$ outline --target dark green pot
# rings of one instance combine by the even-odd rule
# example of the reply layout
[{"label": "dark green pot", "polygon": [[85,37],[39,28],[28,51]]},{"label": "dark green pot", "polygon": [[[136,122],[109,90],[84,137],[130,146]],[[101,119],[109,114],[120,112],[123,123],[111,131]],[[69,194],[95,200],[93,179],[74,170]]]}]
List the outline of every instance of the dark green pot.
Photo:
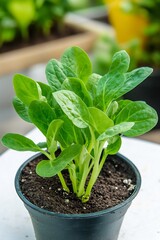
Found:
[{"label": "dark green pot", "polygon": [[128,199],[121,203],[115,206],[99,212],[83,214],[62,214],[45,210],[38,207],[34,205],[25,198],[21,191],[19,182],[23,168],[27,165],[27,163],[33,160],[37,155],[32,157],[22,164],[17,173],[15,179],[15,186],[17,193],[23,202],[29,213],[31,217],[35,233],[36,239],[39,240],[117,240],[118,238],[120,228],[125,214],[132,201],[136,196],[139,191],[141,183],[141,179],[140,174],[138,170],[133,163],[123,156],[124,155],[117,154],[117,158],[122,161],[126,162],[133,171],[135,175],[136,181],[136,186],[133,193]]}]

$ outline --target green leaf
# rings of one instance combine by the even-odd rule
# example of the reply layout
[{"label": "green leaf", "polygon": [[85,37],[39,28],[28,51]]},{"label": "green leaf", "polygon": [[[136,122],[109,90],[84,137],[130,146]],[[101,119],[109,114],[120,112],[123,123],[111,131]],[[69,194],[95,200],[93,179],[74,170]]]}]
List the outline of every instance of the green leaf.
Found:
[{"label": "green leaf", "polygon": [[120,123],[114,126],[109,128],[103,133],[98,137],[98,140],[107,140],[107,138],[110,138],[123,133],[125,135],[124,133],[130,129],[134,126],[134,122],[124,122]]},{"label": "green leaf", "polygon": [[50,177],[54,176],[60,172],[67,167],[68,164],[79,154],[80,154],[81,150],[82,150],[82,146],[77,144],[73,145],[72,145],[64,150],[57,158],[51,161],[49,160],[43,160],[40,162],[38,164],[36,168],[36,172],[39,176],[44,177]]},{"label": "green leaf", "polygon": [[[104,80],[103,78],[101,79],[99,84],[105,85],[104,92],[104,98],[105,106],[107,106],[110,102],[119,98],[125,94],[133,89],[146,79],[152,72],[153,71],[151,68],[147,67],[143,67],[134,70],[128,73],[122,74],[120,76],[119,72],[113,74],[115,75],[113,76],[109,74],[104,76]],[[106,77],[106,81],[105,79]],[[107,79],[108,77],[108,81]]]},{"label": "green leaf", "polygon": [[76,75],[75,77],[82,79],[85,83],[90,75],[91,75],[92,71],[92,65],[90,60],[87,54],[80,48],[75,46],[75,47],[68,48],[63,54],[61,58],[61,62],[65,68],[65,66],[72,68],[71,69],[75,74]]},{"label": "green leaf", "polygon": [[2,137],[2,141],[3,145],[14,150],[21,151],[30,151],[37,152],[42,150],[33,142],[33,141],[28,138],[21,135],[19,134],[9,133],[7,134]]},{"label": "green leaf", "polygon": [[93,121],[91,117],[87,107],[80,97],[75,94],[75,93],[68,90],[61,90],[54,93],[54,96],[57,102],[60,106],[62,110],[68,117],[73,123],[76,126],[80,128],[85,128],[93,124]]},{"label": "green leaf", "polygon": [[48,104],[52,107],[56,106],[55,105],[55,100],[54,100],[51,87],[44,83],[40,82],[38,82],[39,85],[41,89],[42,93],[42,94],[46,99]]},{"label": "green leaf", "polygon": [[110,144],[109,143],[106,149],[107,153],[111,155],[112,155],[116,154],[119,150],[121,146],[122,143],[121,138],[120,136],[117,136],[116,140]]},{"label": "green leaf", "polygon": [[40,101],[34,101],[30,104],[29,109],[29,116],[33,123],[39,128],[42,133],[46,136],[48,128],[51,122],[56,118],[55,114],[53,110],[46,102]]},{"label": "green leaf", "polygon": [[[113,119],[117,118],[116,117],[122,109],[126,107],[128,104],[132,103],[132,101],[127,99],[126,101],[126,99],[124,100],[120,99],[122,100],[112,102],[109,107],[108,110],[110,110],[110,106],[114,105],[114,102],[118,103],[117,104],[117,108],[115,110],[117,111],[113,112],[112,120]],[[108,114],[108,111],[107,112]]]},{"label": "green leaf", "polygon": [[[87,146],[88,148],[92,140],[91,132],[89,128],[86,128],[80,129],[76,127],[76,131],[75,132],[76,136],[75,136],[77,141],[75,141],[75,143],[79,143],[81,145],[85,145],[87,149]],[[77,135],[77,130],[79,130],[78,133]]]},{"label": "green leaf", "polygon": [[63,122],[61,119],[56,119],[54,120],[50,123],[50,124],[48,128],[47,135],[46,134],[47,142],[48,150],[50,153],[54,153],[57,148],[57,142],[55,140],[56,136],[59,131],[60,127],[62,126]]},{"label": "green leaf", "polygon": [[80,129],[74,125],[70,119],[64,114],[61,118],[63,120],[63,124],[59,132],[57,136],[56,134],[56,139],[60,144],[63,148],[64,148],[72,144],[73,143],[78,143],[82,145],[84,144],[84,140]]},{"label": "green leaf", "polygon": [[110,117],[112,119],[114,115],[117,111],[119,108],[118,102],[116,101],[115,101],[111,102],[111,103],[107,109],[107,113],[108,117]]},{"label": "green leaf", "polygon": [[142,68],[138,68],[132,71],[125,74],[125,80],[122,88],[120,88],[116,95],[116,98],[118,98],[122,96],[133,89],[146,79],[153,71],[153,69],[148,67],[140,67]]},{"label": "green leaf", "polygon": [[108,73],[101,78],[98,83],[97,88],[96,106],[100,107],[102,110],[106,110],[109,105],[112,101],[117,99],[117,97],[119,94],[119,92],[123,86],[125,81],[125,77],[124,73],[128,70],[130,60],[128,54],[123,50],[114,54],[113,58],[112,59],[112,63]]},{"label": "green leaf", "polygon": [[70,119],[69,119],[65,114],[61,116],[62,121],[63,119],[63,124],[60,129],[58,135],[56,135],[56,139],[60,144],[63,148],[65,148],[73,143],[75,143],[75,137],[74,126]]},{"label": "green leaf", "polygon": [[114,125],[113,121],[102,111],[100,109],[93,107],[89,107],[91,108],[88,108],[90,113],[92,117],[94,122],[94,126],[97,131],[97,132],[101,134],[102,133],[108,128]]},{"label": "green leaf", "polygon": [[118,124],[122,122],[133,122],[135,123],[133,127],[129,130],[124,133],[125,136],[131,136],[129,137],[138,136],[147,132],[150,130],[157,124],[158,118],[156,111],[151,107],[144,102],[140,101],[135,101],[137,102],[132,102],[129,104],[128,104],[120,111],[115,120],[116,124]]},{"label": "green leaf", "polygon": [[102,76],[94,73],[91,75],[90,76],[86,84],[86,86],[88,90],[89,91],[91,96],[92,96],[93,102],[95,98],[97,93],[97,89],[98,83],[101,77]]},{"label": "green leaf", "polygon": [[47,143],[45,142],[40,142],[36,145],[39,146],[41,149],[46,148],[47,148]]},{"label": "green leaf", "polygon": [[40,87],[38,85],[38,83],[37,83],[33,80],[32,79],[20,74],[16,74],[13,79],[13,83],[15,92],[17,96],[25,105],[29,106],[30,103],[35,100],[39,100],[41,97]]},{"label": "green leaf", "polygon": [[49,61],[46,67],[46,75],[48,82],[51,87],[53,91],[57,91],[57,90],[61,89],[61,86],[63,82],[67,77],[69,75],[70,77],[74,76],[72,72],[71,72],[67,74],[66,71],[60,62],[55,59],[53,59]]},{"label": "green leaf", "polygon": [[79,96],[87,106],[92,106],[92,100],[90,95],[89,92],[88,92],[86,87],[82,80],[81,80],[77,78],[69,78],[67,79],[63,82],[62,89],[67,90],[69,90],[73,92]]},{"label": "green leaf", "polygon": [[109,73],[112,75],[116,74],[117,71],[120,74],[127,72],[127,71],[129,67],[130,62],[130,58],[126,51],[125,50],[121,50],[121,51],[116,52],[113,57],[112,60],[111,67],[110,65]]},{"label": "green leaf", "polygon": [[116,113],[118,116],[117,112],[118,113],[129,104],[132,103],[133,103],[133,101],[126,99],[122,100],[124,99],[122,99],[118,101],[118,109]]},{"label": "green leaf", "polygon": [[120,90],[123,86],[124,84],[125,78],[124,74],[119,74],[119,72],[117,72],[113,75],[110,75],[109,73],[105,75],[100,79],[98,83],[97,90],[96,105],[101,108],[101,109],[105,111],[111,102],[117,99],[117,95]]},{"label": "green leaf", "polygon": [[23,120],[31,123],[31,121],[28,114],[28,108],[20,99],[15,96],[13,99],[13,105],[17,113]]}]

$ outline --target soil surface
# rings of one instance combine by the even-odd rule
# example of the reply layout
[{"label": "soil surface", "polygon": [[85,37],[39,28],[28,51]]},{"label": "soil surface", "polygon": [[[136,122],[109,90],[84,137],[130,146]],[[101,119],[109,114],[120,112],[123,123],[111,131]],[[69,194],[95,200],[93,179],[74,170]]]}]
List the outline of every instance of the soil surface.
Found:
[{"label": "soil surface", "polygon": [[50,41],[73,35],[74,35],[83,31],[81,31],[76,29],[70,26],[64,25],[57,27],[56,25],[52,27],[50,34],[46,35],[41,31],[34,28],[34,26],[31,26],[29,30],[29,34],[27,39],[22,39],[22,37],[21,36],[17,34],[16,38],[11,42],[5,42],[0,49],[0,53],[3,53],[22,48],[31,46],[49,41]]},{"label": "soil surface", "polygon": [[50,178],[43,178],[38,176],[35,172],[35,168],[37,163],[40,159],[30,162],[25,168],[22,173],[21,180],[21,188],[23,193],[28,200],[34,204],[40,207],[54,212],[65,213],[75,213],[73,214],[96,212],[114,206],[128,198],[132,193],[134,189],[135,183],[135,177],[131,169],[123,162],[115,156],[108,159],[95,185],[94,185],[90,199],[86,204],[82,203],[72,192],[71,184],[69,180],[67,172],[63,173],[66,181],[71,191],[69,194],[63,191],[61,185],[57,176]]}]

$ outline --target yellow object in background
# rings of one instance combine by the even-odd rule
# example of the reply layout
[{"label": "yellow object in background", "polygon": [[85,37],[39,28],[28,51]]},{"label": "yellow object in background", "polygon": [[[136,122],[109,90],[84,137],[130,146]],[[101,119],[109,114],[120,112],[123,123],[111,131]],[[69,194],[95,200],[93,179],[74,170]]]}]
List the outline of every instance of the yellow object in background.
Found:
[{"label": "yellow object in background", "polygon": [[109,19],[115,30],[116,34],[117,40],[120,44],[124,44],[134,39],[138,39],[141,43],[143,47],[145,40],[145,35],[144,31],[145,29],[148,25],[148,19],[146,15],[139,11],[134,11],[130,9],[132,3],[136,3],[138,1],[136,0],[133,1],[129,0],[105,0],[107,6]]}]

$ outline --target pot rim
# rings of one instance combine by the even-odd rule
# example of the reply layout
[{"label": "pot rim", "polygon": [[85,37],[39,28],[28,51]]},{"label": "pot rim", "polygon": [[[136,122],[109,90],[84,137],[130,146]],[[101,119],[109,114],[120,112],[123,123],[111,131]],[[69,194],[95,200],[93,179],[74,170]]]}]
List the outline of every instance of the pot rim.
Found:
[{"label": "pot rim", "polygon": [[25,205],[26,205],[34,210],[43,213],[41,214],[45,214],[57,217],[66,218],[81,218],[79,219],[86,218],[90,218],[109,213],[113,213],[117,210],[125,206],[126,205],[131,204],[132,200],[135,198],[139,191],[141,186],[141,176],[139,171],[132,161],[131,161],[123,155],[119,153],[115,154],[115,155],[119,157],[128,164],[134,172],[135,174],[136,180],[136,184],[133,193],[127,199],[120,203],[112,207],[108,208],[104,210],[99,211],[90,213],[74,214],[69,214],[54,212],[47,210],[41,208],[30,202],[22,193],[19,182],[20,177],[23,169],[30,161],[35,160],[33,159],[37,157],[42,154],[40,153],[34,155],[24,162],[19,168],[15,176],[15,188],[18,195]]}]

